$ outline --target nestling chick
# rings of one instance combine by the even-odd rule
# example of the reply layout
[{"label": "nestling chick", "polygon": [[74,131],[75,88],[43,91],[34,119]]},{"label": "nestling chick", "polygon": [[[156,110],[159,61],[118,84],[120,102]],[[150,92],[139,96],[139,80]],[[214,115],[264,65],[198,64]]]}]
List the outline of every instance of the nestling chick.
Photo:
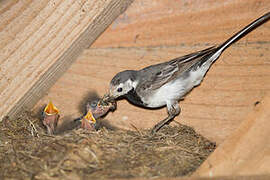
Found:
[{"label": "nestling chick", "polygon": [[97,131],[98,125],[98,119],[108,113],[108,111],[113,110],[116,108],[116,104],[110,102],[108,103],[104,103],[101,98],[99,101],[98,98],[86,103],[86,115],[82,117],[79,119],[81,122],[81,126],[83,129],[87,129],[91,130],[96,129]]},{"label": "nestling chick", "polygon": [[57,126],[60,115],[59,114],[59,110],[55,107],[51,101],[50,101],[46,107],[45,108],[43,112],[43,123],[46,127],[47,129],[47,133],[50,135],[54,134]]},{"label": "nestling chick", "polygon": [[97,124],[96,120],[93,115],[91,111],[92,110],[88,111],[86,115],[82,117],[81,122],[81,128],[86,129],[91,131],[95,131],[96,129],[96,122]]}]

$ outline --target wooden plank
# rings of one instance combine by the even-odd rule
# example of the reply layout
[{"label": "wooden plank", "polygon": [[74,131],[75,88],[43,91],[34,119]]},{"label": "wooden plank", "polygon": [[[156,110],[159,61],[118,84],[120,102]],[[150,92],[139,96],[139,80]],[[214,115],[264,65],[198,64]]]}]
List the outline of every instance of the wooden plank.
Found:
[{"label": "wooden plank", "polygon": [[30,108],[39,100],[49,87],[51,87],[59,76],[63,74],[70,65],[75,60],[82,50],[92,44],[95,39],[105,30],[112,21],[128,7],[132,0],[123,1],[119,0],[82,0],[78,1],[74,0],[67,1],[61,0],[57,1],[47,0],[31,0],[27,1],[20,0],[16,1],[1,1],[0,4],[0,64],[0,119],[7,115],[14,116],[23,108]]},{"label": "wooden plank", "polygon": [[215,151],[202,165],[195,174],[195,176],[211,177],[216,176],[226,176],[249,175],[255,175],[270,174],[270,138],[269,140],[270,132],[270,93],[261,101],[261,103],[256,106],[253,111],[249,113],[243,122],[236,131],[229,136],[224,143],[219,146]]},{"label": "wooden plank", "polygon": [[[193,45],[212,44],[220,43],[247,24],[269,11],[270,7],[269,0],[250,0],[246,1],[240,0],[217,0],[191,0],[187,1],[169,0],[155,0],[154,2],[151,0],[135,0],[129,9],[115,20],[114,22],[105,32],[92,46],[98,48],[111,47],[134,47],[157,46]],[[256,30],[260,36],[249,36],[241,41],[245,43],[260,42],[269,41],[270,34],[269,27],[265,26]]]},{"label": "wooden plank", "polygon": [[[180,102],[182,109],[181,115],[176,118],[177,121],[194,127],[197,131],[210,139],[220,143],[231,133],[237,128],[247,113],[253,109],[255,103],[263,98],[266,92],[270,91],[270,70],[269,58],[270,56],[269,45],[238,43],[227,50],[217,62],[211,68],[201,86],[197,87],[187,96],[185,100]],[[50,90],[47,95],[36,106],[37,109],[45,104],[51,99],[61,111],[63,115],[75,118],[80,115],[78,107],[84,96],[90,91],[97,91],[101,97],[108,90],[108,86],[111,79],[117,72],[127,69],[139,69],[152,64],[165,61],[200,49],[206,48],[206,46],[177,46],[173,47],[139,48],[121,48],[89,49],[85,51],[71,67]],[[147,110],[131,105],[124,100],[118,102],[118,110],[113,113],[108,114],[106,118],[110,123],[120,128],[131,129],[133,125],[139,128],[150,128],[157,122],[166,116],[166,110]],[[260,32],[254,32],[252,36],[259,36]]]},{"label": "wooden plank", "polygon": [[[254,176],[230,176],[214,177],[210,179],[213,180],[221,180],[219,179],[226,180],[269,180],[270,176],[270,175],[256,175]],[[183,177],[167,177],[159,178],[155,178],[155,180],[209,180],[209,178],[205,177],[191,177],[185,176]],[[150,178],[148,178],[132,178],[132,180],[146,180]],[[119,180],[123,180],[125,179],[121,179]]]}]

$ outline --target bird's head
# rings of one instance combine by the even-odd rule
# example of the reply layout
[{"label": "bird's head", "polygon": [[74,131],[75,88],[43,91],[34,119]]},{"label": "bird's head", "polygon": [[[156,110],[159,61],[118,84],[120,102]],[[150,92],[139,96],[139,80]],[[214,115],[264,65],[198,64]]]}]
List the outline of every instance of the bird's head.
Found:
[{"label": "bird's head", "polygon": [[122,96],[127,94],[127,93],[133,89],[135,89],[137,85],[137,75],[136,77],[137,71],[127,70],[125,71],[120,72],[114,76],[110,83],[110,90],[109,94],[111,98],[115,99]]}]

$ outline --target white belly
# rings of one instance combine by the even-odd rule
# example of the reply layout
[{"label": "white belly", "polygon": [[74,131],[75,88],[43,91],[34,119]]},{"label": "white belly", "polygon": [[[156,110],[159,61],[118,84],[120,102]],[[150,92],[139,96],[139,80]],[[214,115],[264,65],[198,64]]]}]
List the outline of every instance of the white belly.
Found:
[{"label": "white belly", "polygon": [[160,88],[154,92],[152,96],[144,100],[148,105],[148,107],[156,108],[157,107],[161,107],[169,103],[173,102],[178,101],[184,97],[192,88],[200,84],[208,68],[204,67],[206,68],[199,68],[199,69],[195,71],[191,71],[184,79],[180,77],[179,78],[164,85]]},{"label": "white belly", "polygon": [[203,65],[195,70],[189,72],[189,75],[184,76],[180,77],[179,78],[164,85],[153,93],[153,95],[149,98],[144,100],[148,105],[148,107],[160,107],[166,105],[172,104],[172,102],[178,101],[184,97],[191,89],[200,84],[204,77],[207,71],[215,60],[221,55],[222,51],[222,49],[221,49],[214,54]]}]

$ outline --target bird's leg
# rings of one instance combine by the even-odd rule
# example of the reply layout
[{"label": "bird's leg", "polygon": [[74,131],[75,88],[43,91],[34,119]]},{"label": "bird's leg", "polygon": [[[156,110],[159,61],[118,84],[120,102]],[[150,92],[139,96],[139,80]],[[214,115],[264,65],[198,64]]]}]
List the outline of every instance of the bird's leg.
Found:
[{"label": "bird's leg", "polygon": [[167,106],[168,114],[167,118],[166,118],[155,125],[152,129],[151,134],[155,134],[158,131],[165,125],[170,123],[174,118],[176,116],[180,114],[181,110],[179,106],[178,102],[173,102],[175,103],[167,103]]}]

